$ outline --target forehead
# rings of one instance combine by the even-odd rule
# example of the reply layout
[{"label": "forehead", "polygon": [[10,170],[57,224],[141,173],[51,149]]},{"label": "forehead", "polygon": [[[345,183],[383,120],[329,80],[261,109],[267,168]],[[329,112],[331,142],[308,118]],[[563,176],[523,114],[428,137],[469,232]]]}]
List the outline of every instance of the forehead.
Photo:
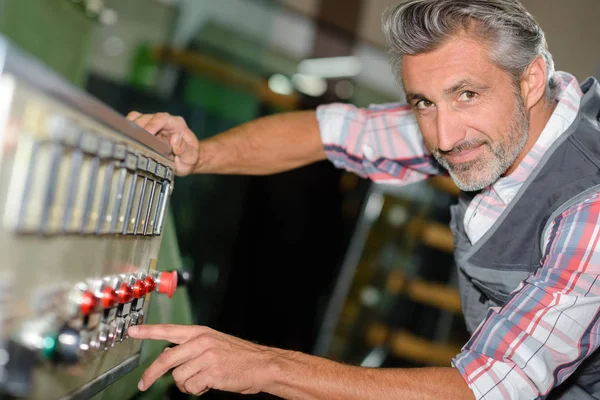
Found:
[{"label": "forehead", "polygon": [[451,86],[458,81],[465,79],[483,83],[496,82],[508,75],[490,60],[489,53],[487,46],[471,38],[462,35],[449,41],[439,48],[430,52],[416,55],[404,56],[402,64],[402,81],[406,92],[412,92],[441,91]]}]

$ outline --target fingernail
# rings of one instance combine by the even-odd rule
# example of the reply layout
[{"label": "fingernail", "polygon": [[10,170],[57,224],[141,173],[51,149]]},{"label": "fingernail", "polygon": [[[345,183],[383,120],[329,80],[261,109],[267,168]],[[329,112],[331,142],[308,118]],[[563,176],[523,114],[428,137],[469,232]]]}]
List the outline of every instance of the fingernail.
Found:
[{"label": "fingernail", "polygon": [[144,383],[142,379],[138,382],[138,385],[137,386],[140,391],[143,391],[144,389]]},{"label": "fingernail", "polygon": [[139,329],[137,326],[131,326],[133,327],[129,327],[128,332],[129,335],[136,335],[134,334],[138,333]]}]

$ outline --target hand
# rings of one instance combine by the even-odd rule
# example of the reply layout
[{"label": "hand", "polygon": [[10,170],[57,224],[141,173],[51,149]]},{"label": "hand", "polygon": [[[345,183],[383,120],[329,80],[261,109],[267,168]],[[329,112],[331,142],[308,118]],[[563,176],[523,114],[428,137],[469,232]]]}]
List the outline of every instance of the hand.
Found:
[{"label": "hand", "polygon": [[202,326],[161,325],[142,325],[129,328],[128,333],[131,338],[142,339],[166,340],[178,345],[165,350],[144,373],[138,385],[139,390],[146,390],[160,377],[174,368],[172,375],[178,388],[183,392],[194,395],[200,395],[211,389],[248,394],[254,394],[263,391],[269,380],[269,374],[276,358],[284,355],[286,351],[254,344]]},{"label": "hand", "polygon": [[198,139],[188,127],[184,119],[178,116],[173,116],[167,113],[147,114],[142,114],[133,110],[127,115],[127,119],[132,121],[153,135],[166,139],[169,143],[175,156],[175,171],[177,175],[184,176],[194,172],[199,159],[199,148]]}]

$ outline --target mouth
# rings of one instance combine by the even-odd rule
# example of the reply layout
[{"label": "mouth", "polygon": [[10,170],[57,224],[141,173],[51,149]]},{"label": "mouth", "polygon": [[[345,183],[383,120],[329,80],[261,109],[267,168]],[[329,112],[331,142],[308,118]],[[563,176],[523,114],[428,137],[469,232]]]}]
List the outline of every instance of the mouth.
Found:
[{"label": "mouth", "polygon": [[444,156],[448,162],[455,165],[467,163],[475,160],[480,154],[483,150],[483,144],[455,153],[447,154]]}]

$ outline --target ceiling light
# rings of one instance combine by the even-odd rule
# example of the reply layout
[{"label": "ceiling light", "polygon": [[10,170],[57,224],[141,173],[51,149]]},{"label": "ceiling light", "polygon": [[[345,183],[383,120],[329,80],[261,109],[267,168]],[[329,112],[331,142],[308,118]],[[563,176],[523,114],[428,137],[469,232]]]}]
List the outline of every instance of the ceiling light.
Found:
[{"label": "ceiling light", "polygon": [[323,78],[333,78],[350,77],[358,75],[362,70],[362,64],[359,58],[354,56],[348,56],[346,57],[337,57],[325,58],[307,59],[300,62],[298,66],[298,73],[305,75],[315,76]]},{"label": "ceiling light", "polygon": [[291,95],[294,90],[291,82],[286,76],[279,74],[275,74],[270,77],[268,81],[268,85],[269,89],[275,93],[283,95]]},{"label": "ceiling light", "polygon": [[307,95],[314,97],[318,97],[323,95],[327,90],[327,82],[323,79],[319,77],[315,76],[311,76],[300,74],[295,74],[292,78],[292,82],[293,82],[297,90]]}]

